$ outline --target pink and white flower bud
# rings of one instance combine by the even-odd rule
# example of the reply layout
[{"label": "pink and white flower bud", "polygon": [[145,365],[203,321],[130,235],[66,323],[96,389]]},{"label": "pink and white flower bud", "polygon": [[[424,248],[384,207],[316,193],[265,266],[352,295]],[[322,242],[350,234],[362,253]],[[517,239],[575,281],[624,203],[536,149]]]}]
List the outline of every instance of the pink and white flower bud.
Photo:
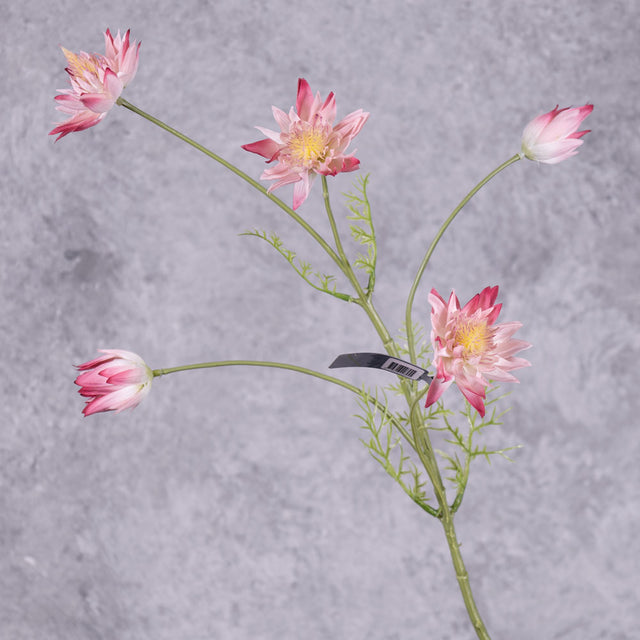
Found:
[{"label": "pink and white flower bud", "polygon": [[581,123],[593,111],[593,105],[588,104],[577,108],[554,109],[533,119],[525,128],[523,132],[520,157],[526,157],[532,160],[553,165],[577,154],[577,148],[584,143],[582,137],[591,130],[576,131]]},{"label": "pink and white flower bud", "polygon": [[154,374],[139,355],[125,350],[108,349],[100,351],[103,355],[93,360],[75,367],[81,372],[74,382],[80,387],[79,394],[89,399],[83,411],[85,417],[98,412],[114,411],[119,412],[124,409],[136,407],[150,391]]}]

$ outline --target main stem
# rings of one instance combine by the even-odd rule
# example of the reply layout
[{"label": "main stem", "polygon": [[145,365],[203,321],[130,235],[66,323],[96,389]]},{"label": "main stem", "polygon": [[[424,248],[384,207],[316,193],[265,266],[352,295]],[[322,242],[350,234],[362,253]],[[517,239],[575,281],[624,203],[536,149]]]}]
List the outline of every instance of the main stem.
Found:
[{"label": "main stem", "polygon": [[421,395],[419,395],[411,406],[410,416],[413,436],[418,454],[432,483],[439,508],[438,515],[444,530],[458,583],[468,615],[478,637],[482,640],[491,640],[475,602],[471,588],[468,574],[462,556],[454,525],[454,515],[447,501],[446,490],[437,464],[437,460],[421,413],[417,410]]},{"label": "main stem", "polygon": [[[344,250],[330,202],[328,187],[326,176],[322,175],[323,197],[327,214],[342,267],[343,272],[351,283],[358,297],[358,302],[368,316],[379,336],[387,353],[397,358],[399,354],[397,346],[370,299],[366,294],[359,282],[351,266]],[[400,383],[407,402],[411,405],[412,399],[412,386],[402,377]]]},{"label": "main stem", "polygon": [[412,308],[415,295],[423,274],[436,247],[444,233],[460,211],[479,190],[497,174],[510,165],[521,159],[519,154],[515,154],[489,174],[474,187],[463,199],[444,222],[434,238],[426,253],[415,277],[407,299],[405,319],[409,355],[411,361],[415,363],[416,354],[415,351],[415,338],[412,327]]},{"label": "main stem", "polygon": [[454,567],[458,583],[465,605],[470,620],[480,640],[491,640],[489,634],[477,608],[470,585],[469,578],[460,550],[460,546],[458,542],[454,525],[454,516],[447,506],[446,510],[442,510],[441,522],[444,529],[447,542]]}]

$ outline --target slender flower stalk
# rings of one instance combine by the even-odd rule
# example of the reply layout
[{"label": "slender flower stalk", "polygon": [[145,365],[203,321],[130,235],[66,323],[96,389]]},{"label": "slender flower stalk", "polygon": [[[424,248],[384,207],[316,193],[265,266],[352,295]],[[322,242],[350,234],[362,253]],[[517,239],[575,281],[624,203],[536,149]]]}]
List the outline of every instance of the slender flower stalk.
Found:
[{"label": "slender flower stalk", "polygon": [[405,320],[408,348],[410,360],[415,363],[416,354],[415,349],[415,338],[412,327],[412,308],[416,292],[424,272],[428,264],[435,249],[446,230],[463,208],[480,189],[499,173],[507,167],[521,159],[519,154],[516,154],[500,165],[479,182],[463,199],[444,222],[436,234],[427,251],[419,267],[411,287],[406,304]]},{"label": "slender flower stalk", "polygon": [[268,198],[306,230],[337,265],[342,264],[335,252],[319,233],[296,212],[277,197],[268,192],[267,188],[231,163],[209,149],[124,99],[120,98],[115,102],[137,114],[188,144],[225,167]]},{"label": "slender flower stalk", "polygon": [[[174,373],[193,370],[235,366],[242,366],[274,368],[292,371],[317,378],[346,389],[373,404],[380,409],[387,409],[384,405],[361,389],[343,380],[317,371],[296,365],[285,363],[270,361],[242,360],[227,360],[223,361],[215,361],[183,365],[169,368],[155,369],[151,372],[154,378]],[[393,415],[389,414],[390,420],[410,445],[415,449],[414,441],[411,435]]]}]

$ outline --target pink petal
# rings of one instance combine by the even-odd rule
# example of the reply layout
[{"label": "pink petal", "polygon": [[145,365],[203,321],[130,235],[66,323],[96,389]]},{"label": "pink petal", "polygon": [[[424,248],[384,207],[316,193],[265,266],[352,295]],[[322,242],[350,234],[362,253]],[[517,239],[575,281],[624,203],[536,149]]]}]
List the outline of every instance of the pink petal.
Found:
[{"label": "pink petal", "polygon": [[108,411],[120,411],[131,406],[136,406],[131,404],[131,400],[136,397],[137,391],[135,387],[129,386],[115,390],[111,393],[98,397],[88,403],[83,412],[87,416],[97,412]]},{"label": "pink petal", "polygon": [[545,128],[559,112],[558,105],[551,111],[534,118],[525,128],[523,132],[523,139],[532,140],[536,140],[541,134]]},{"label": "pink petal", "polygon": [[425,409],[437,402],[444,392],[451,384],[453,380],[442,381],[438,378],[434,378],[429,387],[427,395],[425,405]]},{"label": "pink petal", "polygon": [[273,106],[272,111],[274,118],[276,122],[280,128],[281,132],[289,132],[292,120],[290,115],[289,115],[277,107]]},{"label": "pink petal", "polygon": [[319,109],[318,113],[322,119],[326,122],[331,125],[334,121],[336,116],[336,110],[337,110],[335,98],[334,93],[330,92],[321,108]]},{"label": "pink petal", "polygon": [[485,415],[485,411],[484,400],[485,398],[484,393],[481,395],[474,393],[473,391],[466,387],[459,386],[461,392],[474,409],[475,409],[483,419]]},{"label": "pink petal", "polygon": [[314,99],[313,94],[307,81],[299,77],[296,102],[296,110],[301,120],[308,121]]},{"label": "pink petal", "polygon": [[309,194],[313,179],[313,173],[311,177],[307,172],[301,176],[301,181],[296,183],[294,187],[293,200],[292,208],[295,210],[305,201]]},{"label": "pink petal", "polygon": [[245,150],[262,156],[267,158],[267,162],[272,162],[280,151],[280,146],[272,140],[265,139],[257,142],[244,145],[241,148]]},{"label": "pink petal", "polygon": [[129,370],[120,371],[113,374],[107,374],[106,370],[101,373],[107,377],[107,382],[112,385],[137,384],[142,384],[147,378],[146,372],[138,369],[127,369]]},{"label": "pink petal", "polygon": [[83,111],[74,116],[69,120],[63,123],[61,123],[49,132],[49,135],[58,135],[57,141],[72,132],[81,131],[91,127],[98,123],[102,118],[104,114],[97,114],[91,111]]},{"label": "pink petal", "polygon": [[86,108],[95,113],[102,114],[107,112],[112,108],[115,103],[115,99],[106,94],[84,94],[80,100]]}]

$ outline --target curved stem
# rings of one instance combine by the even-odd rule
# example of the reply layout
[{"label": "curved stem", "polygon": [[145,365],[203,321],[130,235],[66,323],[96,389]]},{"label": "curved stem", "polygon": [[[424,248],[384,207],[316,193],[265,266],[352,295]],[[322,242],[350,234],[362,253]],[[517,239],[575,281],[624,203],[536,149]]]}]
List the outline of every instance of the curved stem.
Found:
[{"label": "curved stem", "polygon": [[333,249],[316,230],[292,209],[277,197],[268,192],[266,188],[247,174],[207,148],[156,118],[120,97],[116,103],[132,111],[180,139],[219,163],[245,181],[276,204],[309,233],[339,267],[343,268],[340,259]]},{"label": "curved stem", "polygon": [[[387,407],[363,390],[343,380],[301,366],[284,363],[269,361],[241,360],[229,360],[225,361],[215,361],[183,365],[169,368],[156,369],[152,370],[153,376],[157,377],[183,371],[232,366],[249,366],[284,369],[293,371],[318,378],[349,390],[365,400],[372,403],[379,409],[383,410]],[[397,419],[389,413],[391,422],[414,449],[416,446],[412,437]]]},{"label": "curved stem", "polygon": [[519,154],[516,154],[503,163],[489,174],[474,187],[463,199],[444,222],[437,233],[426,253],[415,277],[407,300],[405,320],[406,326],[409,356],[411,361],[415,363],[415,341],[411,316],[415,294],[423,274],[430,259],[437,245],[445,231],[461,210],[478,191],[497,174],[510,165],[521,159]]}]

